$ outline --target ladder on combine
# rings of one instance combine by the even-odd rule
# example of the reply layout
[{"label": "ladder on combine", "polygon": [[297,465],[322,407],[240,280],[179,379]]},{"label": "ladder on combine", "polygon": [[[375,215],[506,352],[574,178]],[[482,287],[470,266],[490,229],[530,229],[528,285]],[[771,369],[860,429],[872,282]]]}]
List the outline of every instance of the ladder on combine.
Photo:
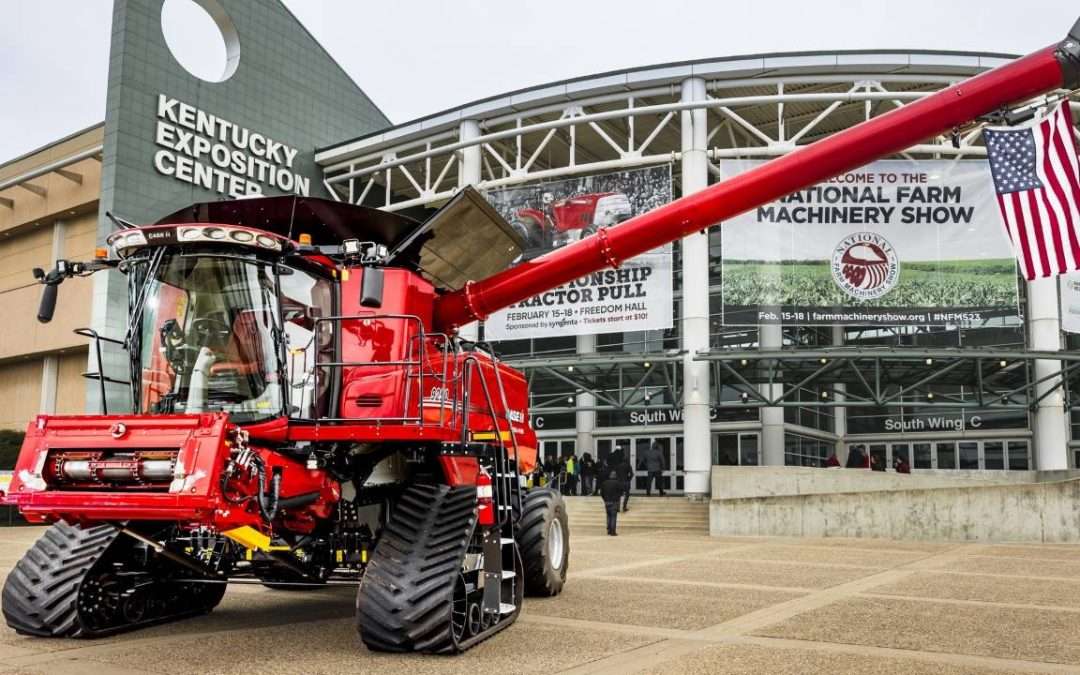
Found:
[{"label": "ladder on combine", "polygon": [[[522,495],[521,478],[518,468],[518,444],[511,424],[504,416],[505,434],[484,371],[475,356],[464,359],[462,374],[465,390],[462,398],[465,421],[462,428],[468,437],[468,413],[471,394],[472,372],[477,372],[484,403],[493,426],[492,443],[483,445],[480,451],[480,464],[491,478],[492,506],[496,524],[485,528],[483,535],[483,612],[497,620],[515,613],[520,607],[522,592],[521,564],[516,544],[516,526],[522,510]],[[497,395],[503,411],[508,410],[505,391],[494,352],[488,349]],[[512,447],[513,460],[510,453]]]}]

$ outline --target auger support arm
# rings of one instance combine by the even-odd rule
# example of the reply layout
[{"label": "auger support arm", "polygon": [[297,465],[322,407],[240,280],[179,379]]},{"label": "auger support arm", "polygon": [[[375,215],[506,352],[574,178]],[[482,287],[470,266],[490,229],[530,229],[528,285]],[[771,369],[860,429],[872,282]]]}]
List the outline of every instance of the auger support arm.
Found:
[{"label": "auger support arm", "polygon": [[833,135],[739,175],[545,255],[470,284],[464,288],[437,298],[434,310],[435,330],[449,331],[586,274],[609,267],[777,199],[949,131],[993,111],[1063,87],[1080,87],[1080,20],[1063,41]]}]

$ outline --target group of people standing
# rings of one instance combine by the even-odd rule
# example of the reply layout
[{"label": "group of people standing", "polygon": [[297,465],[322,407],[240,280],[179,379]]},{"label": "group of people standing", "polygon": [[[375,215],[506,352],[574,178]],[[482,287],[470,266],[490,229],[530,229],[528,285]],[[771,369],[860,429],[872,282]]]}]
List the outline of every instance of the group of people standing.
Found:
[{"label": "group of people standing", "polygon": [[[586,451],[579,460],[573,453],[569,453],[563,458],[545,463],[544,470],[549,484],[557,488],[563,495],[602,496],[607,514],[607,534],[616,537],[617,514],[621,511],[627,511],[634,474],[628,451],[618,444],[614,451],[606,458],[595,459]],[[665,465],[663,448],[654,441],[639,458],[639,467],[647,473],[646,495],[650,497],[654,486],[662,497],[666,494],[663,483],[663,473]]]}]

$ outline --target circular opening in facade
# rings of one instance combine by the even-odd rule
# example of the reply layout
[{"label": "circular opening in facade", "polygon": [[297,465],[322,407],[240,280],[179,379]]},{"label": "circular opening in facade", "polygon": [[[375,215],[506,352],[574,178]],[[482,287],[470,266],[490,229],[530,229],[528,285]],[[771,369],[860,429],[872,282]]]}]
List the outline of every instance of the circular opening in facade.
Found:
[{"label": "circular opening in facade", "polygon": [[234,74],[239,63],[240,47],[235,27],[218,0],[165,0],[162,7],[161,18],[163,36],[172,55],[189,74],[208,82],[223,82]]}]

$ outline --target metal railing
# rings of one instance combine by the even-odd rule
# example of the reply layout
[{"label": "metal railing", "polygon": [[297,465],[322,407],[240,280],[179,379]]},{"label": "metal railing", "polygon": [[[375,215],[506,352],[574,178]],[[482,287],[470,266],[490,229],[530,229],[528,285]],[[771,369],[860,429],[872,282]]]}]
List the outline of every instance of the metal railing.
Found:
[{"label": "metal railing", "polygon": [[108,414],[108,408],[106,392],[106,383],[118,384],[130,387],[132,382],[115,379],[105,376],[104,372],[101,342],[117,345],[126,350],[127,346],[124,341],[102,336],[91,328],[86,327],[75,329],[72,333],[91,339],[94,346],[96,366],[96,373],[83,373],[83,377],[98,381],[101,401],[102,414]]}]

